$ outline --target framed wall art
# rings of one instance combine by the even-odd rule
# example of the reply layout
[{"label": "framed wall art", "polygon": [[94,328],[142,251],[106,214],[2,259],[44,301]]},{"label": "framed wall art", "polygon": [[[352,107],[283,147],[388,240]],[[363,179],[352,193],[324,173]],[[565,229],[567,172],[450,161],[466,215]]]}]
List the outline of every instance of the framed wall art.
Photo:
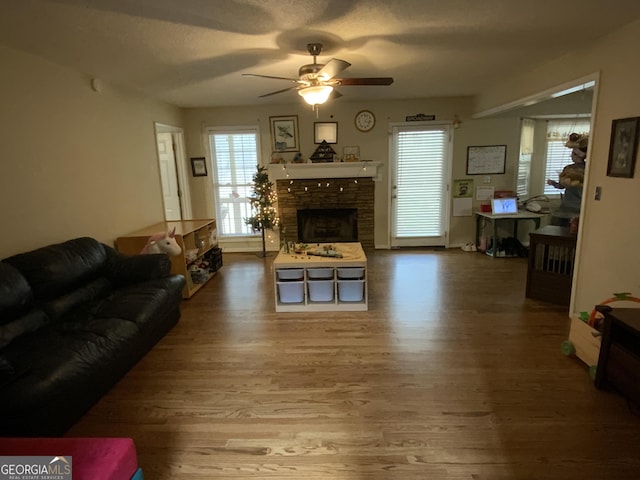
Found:
[{"label": "framed wall art", "polygon": [[298,119],[297,115],[293,115],[289,116],[279,116],[269,117],[272,143],[272,151],[276,152],[299,151],[300,149],[299,142],[298,123]]},{"label": "framed wall art", "polygon": [[466,175],[478,175],[501,174],[505,174],[506,150],[506,145],[489,145],[487,146],[468,146],[467,151],[467,162]]},{"label": "framed wall art", "polygon": [[640,124],[640,117],[632,117],[613,120],[612,127],[607,172],[607,176],[614,177],[633,178],[636,159],[638,151],[638,140]]},{"label": "framed wall art", "polygon": [[206,159],[205,157],[191,157],[192,174],[194,177],[207,176]]},{"label": "framed wall art", "polygon": [[320,144],[324,141],[329,144],[337,144],[338,126],[337,122],[314,122],[314,144]]}]

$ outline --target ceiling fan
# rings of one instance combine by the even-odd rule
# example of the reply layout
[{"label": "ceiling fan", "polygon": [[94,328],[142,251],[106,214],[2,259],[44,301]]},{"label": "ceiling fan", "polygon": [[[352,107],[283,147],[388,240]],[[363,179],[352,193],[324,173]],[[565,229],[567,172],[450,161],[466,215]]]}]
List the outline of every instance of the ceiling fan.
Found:
[{"label": "ceiling fan", "polygon": [[313,63],[301,66],[298,73],[299,78],[292,78],[244,73],[243,76],[257,77],[291,81],[296,85],[259,96],[265,97],[285,92],[291,90],[297,90],[307,103],[313,106],[326,102],[330,96],[337,98],[342,95],[334,89],[338,86],[387,86],[393,83],[393,77],[349,78],[337,78],[336,76],[352,65],[343,60],[333,58],[326,64],[317,63],[316,58],[322,51],[322,43],[308,43],[307,48],[308,53],[313,56]]}]

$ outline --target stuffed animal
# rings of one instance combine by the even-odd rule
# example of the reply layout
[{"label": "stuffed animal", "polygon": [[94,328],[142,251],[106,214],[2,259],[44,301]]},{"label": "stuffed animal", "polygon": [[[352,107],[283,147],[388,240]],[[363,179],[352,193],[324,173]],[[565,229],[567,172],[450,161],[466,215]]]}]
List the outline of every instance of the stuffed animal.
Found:
[{"label": "stuffed animal", "polygon": [[153,235],[148,239],[147,243],[141,252],[141,254],[156,254],[163,253],[172,256],[176,256],[180,254],[182,250],[175,239],[175,227],[170,232],[160,232]]}]

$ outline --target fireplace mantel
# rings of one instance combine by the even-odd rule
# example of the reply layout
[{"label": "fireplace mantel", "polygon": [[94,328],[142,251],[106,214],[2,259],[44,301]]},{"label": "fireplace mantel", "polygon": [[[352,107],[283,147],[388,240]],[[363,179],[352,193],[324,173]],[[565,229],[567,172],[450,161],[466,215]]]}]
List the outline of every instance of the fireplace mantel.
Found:
[{"label": "fireplace mantel", "polygon": [[270,164],[268,168],[269,174],[271,180],[291,179],[330,178],[370,177],[375,181],[381,180],[381,173],[382,163],[377,161],[365,161],[363,162],[327,163],[275,164]]}]

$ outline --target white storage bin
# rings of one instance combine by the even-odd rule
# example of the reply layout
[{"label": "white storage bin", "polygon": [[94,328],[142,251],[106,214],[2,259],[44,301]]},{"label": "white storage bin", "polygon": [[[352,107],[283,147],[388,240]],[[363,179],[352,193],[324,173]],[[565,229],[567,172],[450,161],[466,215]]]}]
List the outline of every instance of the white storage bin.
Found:
[{"label": "white storage bin", "polygon": [[345,267],[337,269],[338,273],[338,279],[364,279],[364,267]]},{"label": "white storage bin", "polygon": [[288,269],[276,269],[276,275],[278,280],[302,280],[304,275],[304,270],[300,268],[292,268]]},{"label": "white storage bin", "polygon": [[364,300],[364,280],[339,280],[338,283],[338,300],[345,302],[360,302]]},{"label": "white storage bin", "polygon": [[279,299],[281,303],[302,303],[304,299],[304,281],[286,281],[284,282],[277,282],[278,292]]},{"label": "white storage bin", "polygon": [[328,268],[311,268],[307,269],[307,274],[309,279],[334,279],[334,269],[331,267]]},{"label": "white storage bin", "polygon": [[308,283],[309,300],[313,302],[326,302],[333,301],[334,297],[334,283],[333,278],[329,280],[309,280]]}]

